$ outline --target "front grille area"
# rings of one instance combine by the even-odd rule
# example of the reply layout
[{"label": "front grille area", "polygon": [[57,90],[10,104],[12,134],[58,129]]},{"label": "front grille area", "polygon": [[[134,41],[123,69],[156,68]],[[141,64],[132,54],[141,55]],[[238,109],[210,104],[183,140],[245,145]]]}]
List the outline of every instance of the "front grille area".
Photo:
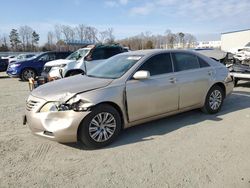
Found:
[{"label": "front grille area", "polygon": [[48,66],[44,67],[44,70],[43,71],[47,73],[49,73],[52,67]]},{"label": "front grille area", "polygon": [[33,111],[35,108],[35,106],[36,108],[39,103],[38,101],[30,100],[26,102],[26,109],[29,111]]}]

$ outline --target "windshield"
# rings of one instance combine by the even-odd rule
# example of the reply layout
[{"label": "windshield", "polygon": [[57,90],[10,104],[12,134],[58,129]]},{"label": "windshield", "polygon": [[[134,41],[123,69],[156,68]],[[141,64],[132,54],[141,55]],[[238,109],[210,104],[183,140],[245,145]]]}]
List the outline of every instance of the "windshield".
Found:
[{"label": "windshield", "polygon": [[86,56],[86,54],[91,50],[89,49],[80,49],[76,51],[69,55],[66,59],[69,60],[77,60],[81,59],[81,58]]},{"label": "windshield", "polygon": [[116,55],[102,63],[101,63],[92,69],[88,72],[87,76],[91,77],[106,78],[115,79],[120,77],[128,71],[135,63],[139,61],[142,57],[141,55]]}]

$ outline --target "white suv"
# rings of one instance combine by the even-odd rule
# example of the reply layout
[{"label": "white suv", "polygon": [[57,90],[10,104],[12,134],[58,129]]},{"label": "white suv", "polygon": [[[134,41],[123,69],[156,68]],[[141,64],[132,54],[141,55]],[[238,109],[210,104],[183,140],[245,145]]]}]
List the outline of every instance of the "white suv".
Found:
[{"label": "white suv", "polygon": [[69,56],[67,59],[63,60],[59,60],[46,63],[44,67],[44,71],[43,76],[50,77],[54,77],[61,78],[71,76],[78,74],[85,73],[87,68],[87,70],[89,70],[96,66],[98,63],[102,62],[106,59],[120,53],[129,51],[127,49],[115,44],[116,45],[101,45],[89,46],[85,48],[80,49]]},{"label": "white suv", "polygon": [[44,69],[42,73],[42,76],[44,76],[48,78],[61,78],[65,76],[64,73],[62,76],[61,70],[59,70],[66,66],[70,63],[76,64],[79,60],[79,62],[83,61],[84,57],[88,54],[91,49],[91,48],[86,47],[88,48],[82,48],[76,51],[71,54],[65,59],[61,59],[48,62],[44,65]]}]

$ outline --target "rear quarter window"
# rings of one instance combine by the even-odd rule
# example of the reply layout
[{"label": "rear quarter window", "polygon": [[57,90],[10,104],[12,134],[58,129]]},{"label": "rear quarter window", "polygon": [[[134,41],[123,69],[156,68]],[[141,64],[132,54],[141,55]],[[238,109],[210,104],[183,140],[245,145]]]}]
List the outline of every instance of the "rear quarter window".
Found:
[{"label": "rear quarter window", "polygon": [[208,67],[210,66],[206,61],[199,57],[198,56],[198,60],[201,68]]}]

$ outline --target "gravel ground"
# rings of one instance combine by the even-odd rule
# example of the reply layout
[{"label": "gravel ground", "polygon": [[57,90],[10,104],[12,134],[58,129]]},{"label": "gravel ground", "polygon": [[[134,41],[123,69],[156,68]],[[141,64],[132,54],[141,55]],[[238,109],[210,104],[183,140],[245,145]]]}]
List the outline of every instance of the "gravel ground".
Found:
[{"label": "gravel ground", "polygon": [[213,187],[250,187],[250,83],[244,83],[235,89],[233,93],[225,102],[222,111],[216,115],[206,115],[196,110],[131,128],[124,131],[116,142],[107,148],[96,150],[86,150],[79,144],[64,145],[32,135],[27,126],[22,125],[22,115],[24,110],[25,100],[28,94],[28,86],[26,82],[21,82],[17,79],[9,78],[2,72],[0,78],[0,174],[0,187],[117,187]]}]

